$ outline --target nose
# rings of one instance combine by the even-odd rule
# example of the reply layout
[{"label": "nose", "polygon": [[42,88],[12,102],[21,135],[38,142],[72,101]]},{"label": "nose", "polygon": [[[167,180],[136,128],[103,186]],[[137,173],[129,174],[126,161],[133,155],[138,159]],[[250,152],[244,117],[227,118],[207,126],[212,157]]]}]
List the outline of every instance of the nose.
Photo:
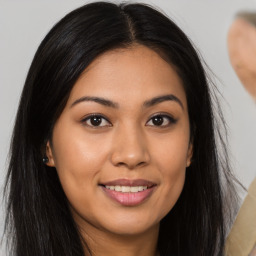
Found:
[{"label": "nose", "polygon": [[127,129],[121,129],[115,134],[113,144],[113,150],[111,156],[111,161],[114,166],[122,166],[127,168],[131,170],[140,167],[147,165],[149,163],[150,159],[149,148],[148,150],[146,139],[141,130],[137,128],[130,129],[126,128]]}]

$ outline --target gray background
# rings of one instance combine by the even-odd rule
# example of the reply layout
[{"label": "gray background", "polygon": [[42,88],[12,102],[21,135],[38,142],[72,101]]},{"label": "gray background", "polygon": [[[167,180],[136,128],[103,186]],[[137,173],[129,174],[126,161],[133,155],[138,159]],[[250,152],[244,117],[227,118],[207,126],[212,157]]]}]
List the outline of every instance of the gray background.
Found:
[{"label": "gray background", "polygon": [[[211,69],[217,77],[216,82],[225,99],[222,104],[229,128],[229,136],[232,165],[235,173],[241,182],[247,187],[256,175],[256,105],[244,89],[233,71],[228,58],[226,43],[226,37],[228,29],[236,12],[240,10],[256,10],[256,0],[158,0],[145,1],[150,3],[162,10],[174,20],[187,34],[195,44]],[[17,0],[0,0],[0,121],[1,125],[0,140],[0,194],[2,198],[2,190],[6,169],[6,161],[11,133],[19,98],[31,60],[39,44],[45,35],[54,24],[67,13],[75,8],[80,6],[87,2],[79,0],[74,1],[58,0],[45,1],[35,0],[31,1]],[[3,205],[1,200],[0,216],[0,236],[3,230]],[[5,256],[3,245],[0,249],[0,255]]]}]

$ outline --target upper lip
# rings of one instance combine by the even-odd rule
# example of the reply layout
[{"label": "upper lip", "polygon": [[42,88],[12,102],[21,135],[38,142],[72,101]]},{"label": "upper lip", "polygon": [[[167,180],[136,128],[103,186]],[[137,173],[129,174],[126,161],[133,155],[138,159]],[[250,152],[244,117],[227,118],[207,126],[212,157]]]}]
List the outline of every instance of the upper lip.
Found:
[{"label": "upper lip", "polygon": [[156,185],[157,184],[150,181],[142,179],[137,179],[133,180],[127,179],[117,179],[112,181],[101,183],[101,185],[108,186],[118,186],[116,185],[123,186],[144,186],[151,187]]}]

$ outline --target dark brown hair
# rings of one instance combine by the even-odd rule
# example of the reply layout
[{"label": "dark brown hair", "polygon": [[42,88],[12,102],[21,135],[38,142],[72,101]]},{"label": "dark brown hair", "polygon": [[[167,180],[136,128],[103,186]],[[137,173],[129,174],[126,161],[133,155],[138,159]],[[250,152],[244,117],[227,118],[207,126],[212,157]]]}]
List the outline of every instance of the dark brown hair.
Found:
[{"label": "dark brown hair", "polygon": [[[39,47],[29,70],[20,101],[11,145],[9,170],[6,185],[8,192],[8,213],[6,230],[10,231],[14,256],[83,256],[84,254],[79,230],[71,215],[67,200],[56,173],[43,164],[42,159],[46,141],[51,138],[52,129],[66,103],[73,86],[81,74],[91,62],[101,54],[112,49],[128,47],[135,43],[149,47],[158,53],[175,67],[182,80],[187,97],[191,134],[193,139],[194,151],[191,166],[187,169],[184,189],[176,205],[161,222],[158,246],[161,256],[166,255],[206,256],[223,255],[224,242],[226,233],[225,218],[229,218],[232,207],[224,207],[224,191],[221,180],[225,181],[225,192],[229,192],[231,203],[236,195],[234,191],[227,157],[225,144],[213,113],[213,104],[211,96],[213,89],[208,82],[205,72],[197,53],[187,36],[166,16],[146,4],[115,4],[103,2],[96,2],[84,6],[71,12],[56,24],[46,36]],[[217,151],[216,142],[220,142],[221,151]]]}]

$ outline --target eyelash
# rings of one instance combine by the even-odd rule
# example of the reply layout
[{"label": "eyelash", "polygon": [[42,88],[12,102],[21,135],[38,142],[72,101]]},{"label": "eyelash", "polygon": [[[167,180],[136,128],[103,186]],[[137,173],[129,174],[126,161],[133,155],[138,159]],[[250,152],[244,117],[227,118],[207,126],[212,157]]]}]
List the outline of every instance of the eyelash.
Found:
[{"label": "eyelash", "polygon": [[[96,114],[91,114],[86,116],[86,117],[81,120],[81,123],[85,124],[87,126],[92,127],[90,128],[105,127],[111,127],[112,125],[108,119],[101,114],[100,114],[94,113]],[[101,120],[100,124],[98,125],[92,125],[91,120],[92,122],[92,118],[100,118]],[[107,125],[103,125],[102,127],[101,123],[103,119],[104,120],[109,124]],[[91,124],[87,124],[87,123],[89,120]]]},{"label": "eyelash", "polygon": [[169,123],[162,125],[163,124],[159,125],[157,125],[151,124],[153,125],[148,125],[149,126],[153,126],[163,128],[171,126],[171,125],[176,123],[177,121],[178,120],[173,117],[169,115],[161,113],[157,113],[159,114],[156,114],[150,118],[147,122],[147,124],[150,122],[153,122],[153,118],[162,118],[164,123],[165,122],[167,121]]},{"label": "eyelash", "polygon": [[[92,128],[105,127],[111,127],[112,125],[110,121],[105,117],[101,114],[94,113],[96,114],[91,114],[82,119],[81,122],[82,123]],[[164,128],[176,123],[177,121],[178,120],[169,115],[158,113],[153,116],[147,121],[146,126],[152,126],[157,127]],[[153,123],[153,118],[162,118],[163,123],[168,122],[167,124],[161,125],[163,124],[158,125],[154,124]],[[99,125],[93,125],[92,122],[92,118],[97,118],[101,119],[98,121],[100,121]],[[109,123],[106,125],[102,125],[102,119],[103,121]],[[86,123],[90,120],[90,124]],[[150,121],[152,124],[148,124]],[[93,120],[96,121],[98,120]]]}]

